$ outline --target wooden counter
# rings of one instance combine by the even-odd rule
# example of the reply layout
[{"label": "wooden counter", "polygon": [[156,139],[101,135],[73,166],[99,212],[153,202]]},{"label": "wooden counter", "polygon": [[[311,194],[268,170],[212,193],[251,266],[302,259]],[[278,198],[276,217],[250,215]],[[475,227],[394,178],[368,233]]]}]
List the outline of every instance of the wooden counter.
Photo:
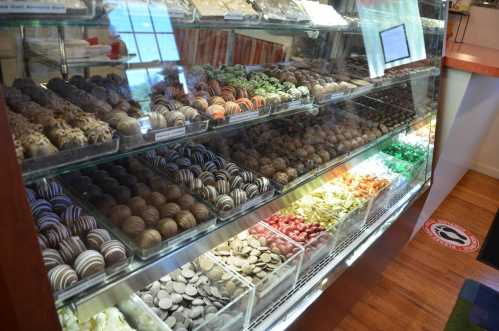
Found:
[{"label": "wooden counter", "polygon": [[446,53],[444,60],[444,65],[449,68],[473,73],[483,75],[497,77],[499,78],[499,49],[486,48],[464,43],[462,44],[451,42],[447,44]]}]

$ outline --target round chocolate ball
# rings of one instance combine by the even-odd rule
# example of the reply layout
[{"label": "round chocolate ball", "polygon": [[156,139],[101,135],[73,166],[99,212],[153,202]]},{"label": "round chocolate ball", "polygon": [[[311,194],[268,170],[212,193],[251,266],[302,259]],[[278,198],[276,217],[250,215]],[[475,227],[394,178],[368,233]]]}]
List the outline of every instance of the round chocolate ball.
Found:
[{"label": "round chocolate ball", "polygon": [[190,211],[186,210],[181,210],[175,215],[175,219],[177,223],[180,227],[181,228],[185,230],[194,227],[196,224],[196,220],[194,216]]},{"label": "round chocolate ball", "polygon": [[120,226],[126,218],[132,216],[132,212],[130,208],[126,205],[121,204],[121,205],[114,205],[110,212],[110,218],[113,224]]},{"label": "round chocolate ball", "polygon": [[130,208],[132,211],[133,215],[140,215],[142,211],[147,205],[146,201],[142,198],[139,196],[135,196],[128,200],[127,204]]},{"label": "round chocolate ball", "polygon": [[173,218],[181,209],[179,205],[173,202],[172,202],[162,205],[159,209],[161,218]]},{"label": "round chocolate ball", "polygon": [[195,202],[195,200],[193,196],[187,193],[185,193],[178,199],[178,203],[182,210],[183,209],[188,210]]},{"label": "round chocolate ball", "polygon": [[119,185],[119,186],[112,190],[114,191],[110,192],[114,197],[117,202],[117,203],[122,204],[127,202],[131,197],[131,192],[129,188],[123,185]]},{"label": "round chocolate ball", "polygon": [[148,229],[144,231],[137,237],[136,242],[139,247],[143,249],[146,249],[151,248],[160,244],[161,242],[161,235],[157,230],[153,229]]},{"label": "round chocolate ball", "polygon": [[198,202],[195,202],[190,208],[190,210],[198,222],[203,222],[209,219],[210,215],[209,209],[203,204]]},{"label": "round chocolate ball", "polygon": [[171,218],[163,218],[159,220],[158,226],[157,228],[158,230],[164,238],[169,238],[175,235],[178,231],[178,227],[176,222]]},{"label": "round chocolate ball", "polygon": [[136,186],[136,192],[133,192],[137,195],[143,198],[147,197],[151,192],[149,186],[143,183],[137,183]]},{"label": "round chocolate ball", "polygon": [[182,191],[178,185],[172,184],[171,185],[167,185],[162,191],[166,198],[168,202],[174,202],[178,200],[182,195]]},{"label": "round chocolate ball", "polygon": [[108,216],[111,210],[116,204],[114,197],[108,194],[104,194],[97,197],[99,198],[95,200],[95,205],[104,215]]},{"label": "round chocolate ball", "polygon": [[159,220],[160,216],[158,209],[153,206],[146,206],[142,211],[140,215],[148,227],[155,227],[157,224]]},{"label": "round chocolate ball", "polygon": [[145,229],[145,223],[141,217],[135,216],[130,216],[123,221],[121,228],[123,232],[130,236],[134,237],[142,233]]},{"label": "round chocolate ball", "polygon": [[146,199],[149,204],[155,206],[155,207],[159,207],[164,204],[166,203],[166,199],[164,195],[158,192],[151,192]]}]

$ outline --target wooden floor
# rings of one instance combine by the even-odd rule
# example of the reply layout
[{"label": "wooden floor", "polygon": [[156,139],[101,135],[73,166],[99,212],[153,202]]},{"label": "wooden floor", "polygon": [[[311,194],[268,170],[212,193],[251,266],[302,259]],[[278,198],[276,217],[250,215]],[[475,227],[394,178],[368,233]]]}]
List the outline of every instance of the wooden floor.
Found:
[{"label": "wooden floor", "polygon": [[[376,287],[370,290],[352,309],[350,313],[335,330],[351,331],[426,330],[443,330],[464,280],[468,278],[474,279],[499,291],[499,271],[477,261],[476,257],[478,252],[466,254],[453,251],[436,243],[424,233],[420,231],[383,273],[383,277]],[[499,206],[499,180],[471,171],[470,170],[434,214],[433,217],[444,219],[462,226],[473,232],[482,242]]]}]

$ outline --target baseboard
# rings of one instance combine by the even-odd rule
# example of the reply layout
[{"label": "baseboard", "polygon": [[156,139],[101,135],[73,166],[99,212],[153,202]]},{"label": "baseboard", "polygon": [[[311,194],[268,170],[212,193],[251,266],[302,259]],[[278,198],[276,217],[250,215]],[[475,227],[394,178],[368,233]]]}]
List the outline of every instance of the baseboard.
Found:
[{"label": "baseboard", "polygon": [[488,165],[481,163],[474,163],[471,165],[471,169],[483,174],[499,179],[499,168]]}]

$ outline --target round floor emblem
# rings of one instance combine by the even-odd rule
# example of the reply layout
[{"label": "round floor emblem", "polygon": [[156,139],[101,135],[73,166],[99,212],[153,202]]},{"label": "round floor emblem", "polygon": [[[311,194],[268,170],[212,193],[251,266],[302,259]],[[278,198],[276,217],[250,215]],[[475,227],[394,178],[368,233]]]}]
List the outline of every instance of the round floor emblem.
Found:
[{"label": "round floor emblem", "polygon": [[476,251],[479,247],[479,240],[468,230],[460,226],[441,219],[430,219],[424,223],[424,231],[434,240],[442,245],[457,251],[467,253]]}]

